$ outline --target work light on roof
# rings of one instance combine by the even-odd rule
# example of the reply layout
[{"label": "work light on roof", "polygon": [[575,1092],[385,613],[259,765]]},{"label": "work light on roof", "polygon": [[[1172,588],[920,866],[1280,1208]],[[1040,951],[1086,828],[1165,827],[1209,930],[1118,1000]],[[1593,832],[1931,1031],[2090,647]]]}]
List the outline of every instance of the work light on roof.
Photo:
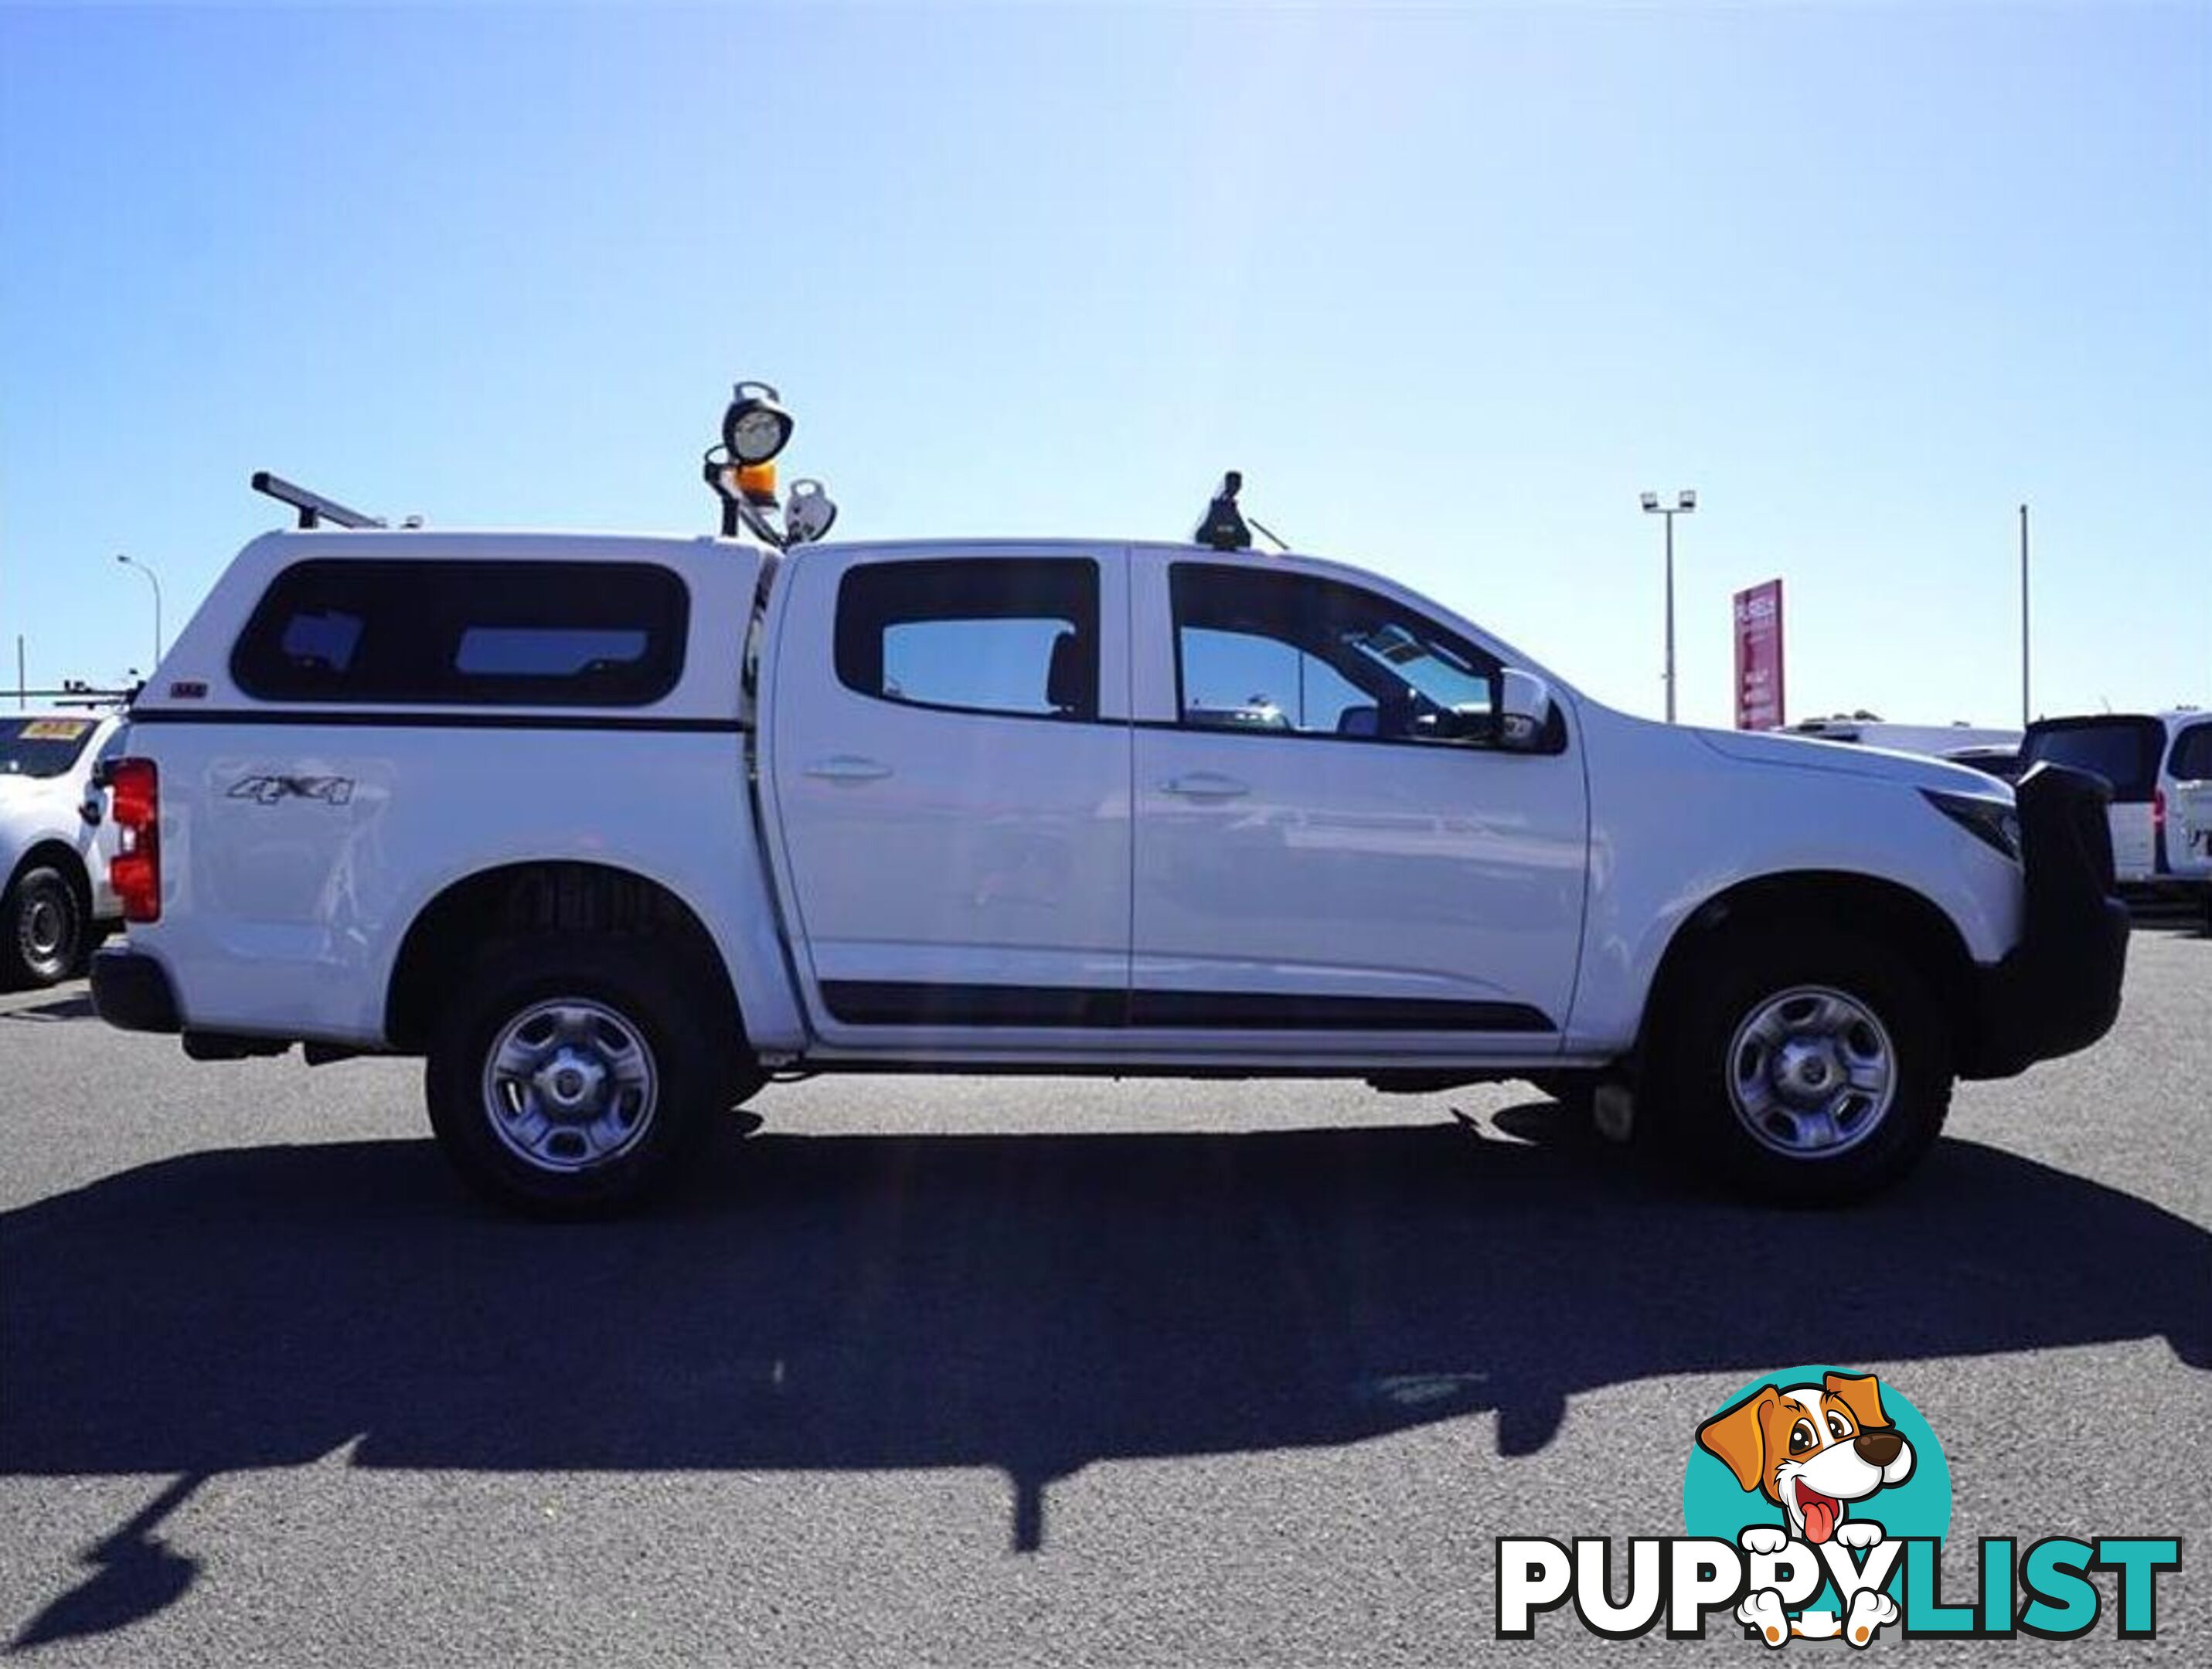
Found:
[{"label": "work light on roof", "polygon": [[836,507],[818,481],[809,478],[795,482],[788,502],[778,493],[775,458],[787,446],[795,425],[775,387],[761,382],[738,382],[722,420],[722,444],[708,448],[702,460],[702,477],[721,501],[721,536],[733,538],[745,536],[784,550],[822,538],[836,519]]},{"label": "work light on roof", "polygon": [[759,382],[738,383],[722,422],[723,440],[732,459],[743,465],[763,464],[776,457],[789,441],[794,422],[781,404],[779,392],[771,385]]}]

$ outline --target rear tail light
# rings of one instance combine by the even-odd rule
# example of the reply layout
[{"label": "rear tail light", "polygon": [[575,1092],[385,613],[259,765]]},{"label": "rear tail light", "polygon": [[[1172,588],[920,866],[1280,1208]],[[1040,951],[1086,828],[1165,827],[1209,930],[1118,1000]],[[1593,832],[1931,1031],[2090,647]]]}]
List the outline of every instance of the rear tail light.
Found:
[{"label": "rear tail light", "polygon": [[118,849],[109,865],[109,883],[118,898],[127,923],[151,923],[160,919],[161,883],[158,771],[154,761],[128,756],[113,762],[108,771],[112,816],[118,835]]},{"label": "rear tail light", "polygon": [[2162,833],[2166,825],[2166,807],[2165,792],[2162,785],[2155,788],[2152,804],[2152,823],[2154,832]]}]

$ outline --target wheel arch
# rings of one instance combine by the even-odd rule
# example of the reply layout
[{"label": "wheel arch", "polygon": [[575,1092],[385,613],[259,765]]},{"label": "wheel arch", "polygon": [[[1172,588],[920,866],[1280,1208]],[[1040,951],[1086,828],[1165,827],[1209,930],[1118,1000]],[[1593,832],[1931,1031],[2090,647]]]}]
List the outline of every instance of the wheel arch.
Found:
[{"label": "wheel arch", "polygon": [[702,983],[702,1004],[726,1015],[733,1046],[742,1046],[744,1020],[729,967],[696,908],[665,883],[619,865],[569,859],[535,859],[498,865],[455,879],[426,901],[408,925],[387,980],[383,1028],[386,1043],[404,1053],[424,1050],[443,998],[472,966],[474,947],[508,936],[554,932],[654,938],[666,942],[690,975]]},{"label": "wheel arch", "polygon": [[1829,926],[1877,939],[1901,951],[1936,990],[1942,1017],[1953,1039],[1955,1059],[1970,1058],[1978,1045],[1973,963],[1964,937],[1948,914],[1929,897],[1893,880],[1853,871],[1809,870],[1770,874],[1740,881],[1706,899],[1682,919],[1669,938],[1655,975],[1638,1025],[1637,1054],[1648,1057],[1654,1026],[1663,1023],[1704,952],[1728,933],[1755,922],[1785,930],[1792,923]]},{"label": "wheel arch", "polygon": [[19,878],[33,868],[49,865],[59,870],[76,890],[80,908],[89,926],[92,900],[92,877],[83,854],[74,847],[56,836],[47,835],[27,847],[7,874],[0,892],[11,891]]}]

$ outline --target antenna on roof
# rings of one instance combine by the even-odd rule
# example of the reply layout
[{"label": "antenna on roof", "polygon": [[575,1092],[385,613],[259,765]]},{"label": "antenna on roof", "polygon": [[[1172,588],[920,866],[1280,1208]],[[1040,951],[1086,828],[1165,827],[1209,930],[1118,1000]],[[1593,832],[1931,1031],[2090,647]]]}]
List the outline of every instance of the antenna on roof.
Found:
[{"label": "antenna on roof", "polygon": [[383,520],[352,509],[262,470],[254,473],[250,482],[252,489],[291,507],[298,512],[297,528],[311,531],[325,521],[348,529],[382,528],[388,525]]},{"label": "antenna on roof", "polygon": [[1239,550],[1251,548],[1254,528],[1275,545],[1279,551],[1287,552],[1289,547],[1274,532],[1255,518],[1248,519],[1241,512],[1237,501],[1243,482],[1241,471],[1232,470],[1226,472],[1219,492],[1213,497],[1193,537],[1194,542],[1218,550]]},{"label": "antenna on roof", "polygon": [[1233,470],[1227,471],[1218,493],[1213,497],[1193,537],[1194,542],[1218,550],[1238,550],[1250,548],[1252,536],[1236,503],[1243,483],[1242,472]]}]

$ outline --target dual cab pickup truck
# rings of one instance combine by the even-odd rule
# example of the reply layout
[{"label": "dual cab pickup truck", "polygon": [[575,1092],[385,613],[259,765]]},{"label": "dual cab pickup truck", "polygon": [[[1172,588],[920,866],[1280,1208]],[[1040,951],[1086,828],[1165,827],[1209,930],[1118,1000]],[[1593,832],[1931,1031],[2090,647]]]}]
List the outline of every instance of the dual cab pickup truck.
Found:
[{"label": "dual cab pickup truck", "polygon": [[1324,561],[1180,545],[1054,541],[771,545],[757,540],[322,529],[269,534],[242,550],[130,710],[126,754],[109,772],[128,939],[95,958],[96,1004],[113,1025],[178,1034],[192,1056],[421,1054],[433,1127],[465,1178],[499,1200],[553,1215],[618,1210],[672,1177],[713,1119],[776,1074],[915,1069],[1088,1074],[1340,1076],[1402,1090],[1515,1077],[1595,1102],[1602,1126],[1767,1199],[1845,1201],[1898,1179],[1936,1138],[1955,1078],[2004,1075],[2094,1041],[2114,1019],[2125,947],[2100,782],[2046,766],[2011,791],[1980,773],[1857,747],[1662,725],[1607,710],[1479,627],[1379,576]]}]

